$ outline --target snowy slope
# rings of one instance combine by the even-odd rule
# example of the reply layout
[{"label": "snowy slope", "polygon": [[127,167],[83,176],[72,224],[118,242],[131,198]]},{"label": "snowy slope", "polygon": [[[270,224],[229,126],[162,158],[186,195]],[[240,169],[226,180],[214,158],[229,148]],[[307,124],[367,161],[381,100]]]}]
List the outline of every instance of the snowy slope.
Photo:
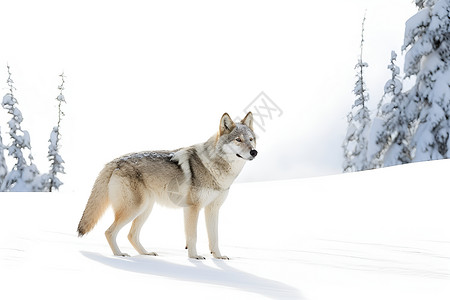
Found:
[{"label": "snowy slope", "polygon": [[358,173],[299,180],[243,184],[234,185],[221,213],[220,226],[222,253],[231,257],[230,261],[215,260],[208,254],[204,220],[200,218],[198,251],[207,257],[206,261],[189,260],[184,249],[182,211],[156,207],[142,232],[142,241],[148,250],[159,252],[159,257],[138,256],[126,239],[126,227],[119,236],[119,246],[134,257],[114,258],[102,234],[113,220],[109,210],[91,234],[79,239],[75,231],[88,195],[87,190],[78,194],[23,194],[18,193],[0,194],[0,299],[90,299],[97,297],[104,299],[120,299],[127,297],[166,299],[232,299],[259,299],[263,297],[277,299],[384,299],[450,299],[450,200],[448,194],[448,173],[450,161],[436,161]]}]

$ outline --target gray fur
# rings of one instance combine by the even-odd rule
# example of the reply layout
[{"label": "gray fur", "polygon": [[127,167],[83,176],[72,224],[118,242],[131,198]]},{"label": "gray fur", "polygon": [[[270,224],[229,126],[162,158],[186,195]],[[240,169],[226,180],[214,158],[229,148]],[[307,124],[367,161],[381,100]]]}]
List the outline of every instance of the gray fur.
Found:
[{"label": "gray fur", "polygon": [[81,220],[78,229],[80,236],[90,231],[95,225],[108,205],[111,204],[115,213],[115,221],[105,233],[114,255],[126,255],[119,251],[116,241],[116,236],[120,229],[129,222],[134,221],[128,236],[131,243],[140,254],[157,255],[153,252],[147,252],[139,241],[139,231],[150,213],[155,202],[169,207],[184,207],[186,239],[189,258],[203,259],[196,252],[196,229],[198,216],[200,209],[205,208],[205,212],[211,253],[217,258],[228,259],[220,254],[217,235],[218,213],[220,207],[225,200],[230,186],[241,170],[247,160],[251,160],[256,156],[254,148],[256,144],[255,137],[252,127],[253,121],[251,112],[239,123],[235,124],[227,114],[222,115],[218,134],[213,136],[204,143],[171,151],[150,151],[128,154],[118,158],[107,164],[100,174],[96,182]]}]

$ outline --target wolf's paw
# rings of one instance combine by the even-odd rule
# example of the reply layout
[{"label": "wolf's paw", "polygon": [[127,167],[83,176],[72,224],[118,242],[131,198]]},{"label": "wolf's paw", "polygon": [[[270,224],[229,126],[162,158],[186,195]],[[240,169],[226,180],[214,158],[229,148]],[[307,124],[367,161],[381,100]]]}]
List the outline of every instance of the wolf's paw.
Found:
[{"label": "wolf's paw", "polygon": [[217,255],[216,252],[211,251],[211,255],[212,254],[214,258],[219,259],[225,260],[229,260],[230,259],[226,256],[221,255],[219,251]]},{"label": "wolf's paw", "polygon": [[225,256],[213,256],[217,259],[225,260],[229,260],[229,257]]},{"label": "wolf's paw", "polygon": [[193,256],[191,256],[188,258],[199,260],[205,260],[205,257],[197,255]]},{"label": "wolf's paw", "polygon": [[155,252],[144,252],[146,253],[141,253],[141,255],[156,256],[157,256],[159,255]]},{"label": "wolf's paw", "polygon": [[124,257],[130,257],[130,255],[126,253],[117,253],[119,254],[114,254],[115,256]]}]

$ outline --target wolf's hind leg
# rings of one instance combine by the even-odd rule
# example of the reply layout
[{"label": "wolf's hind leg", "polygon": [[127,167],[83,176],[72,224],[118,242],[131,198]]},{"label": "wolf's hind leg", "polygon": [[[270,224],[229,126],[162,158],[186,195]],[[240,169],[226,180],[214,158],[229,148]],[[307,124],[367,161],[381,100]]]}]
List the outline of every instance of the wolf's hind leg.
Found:
[{"label": "wolf's hind leg", "polygon": [[149,216],[152,210],[155,201],[151,201],[148,205],[148,207],[139,215],[135,218],[132,224],[132,226],[128,235],[128,238],[133,247],[137,250],[139,254],[144,255],[150,255],[157,256],[157,253],[153,252],[149,252],[144,248],[140,242],[139,238],[141,229],[143,225]]},{"label": "wolf's hind leg", "polygon": [[120,210],[122,211],[115,212],[115,220],[111,226],[106,230],[105,235],[108,242],[115,256],[130,256],[127,254],[121,252],[117,244],[116,240],[118,232],[127,224],[136,217],[137,212],[133,212],[125,209]]}]

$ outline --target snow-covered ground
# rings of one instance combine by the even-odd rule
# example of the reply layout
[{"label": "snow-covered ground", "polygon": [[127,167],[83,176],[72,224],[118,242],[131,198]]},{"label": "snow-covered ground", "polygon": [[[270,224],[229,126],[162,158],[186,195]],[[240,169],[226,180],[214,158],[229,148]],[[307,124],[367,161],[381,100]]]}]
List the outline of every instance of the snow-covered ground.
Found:
[{"label": "snow-covered ground", "polygon": [[266,298],[371,300],[402,299],[450,299],[450,199],[448,195],[450,161],[435,161],[366,172],[288,181],[239,184],[233,186],[228,199],[221,210],[220,233],[222,253],[230,257],[229,261],[214,260],[208,253],[204,221],[200,218],[198,249],[208,260],[200,261],[188,259],[184,245],[182,211],[156,207],[142,232],[142,241],[148,250],[159,252],[159,257],[138,256],[126,239],[127,227],[122,231],[118,240],[122,250],[133,256],[125,258],[113,257],[103,233],[112,221],[112,214],[109,210],[94,230],[84,238],[77,238],[76,228],[88,196],[88,188],[77,194],[55,193],[9,193],[0,194],[0,299],[116,299],[131,297],[162,299],[255,299]]}]

